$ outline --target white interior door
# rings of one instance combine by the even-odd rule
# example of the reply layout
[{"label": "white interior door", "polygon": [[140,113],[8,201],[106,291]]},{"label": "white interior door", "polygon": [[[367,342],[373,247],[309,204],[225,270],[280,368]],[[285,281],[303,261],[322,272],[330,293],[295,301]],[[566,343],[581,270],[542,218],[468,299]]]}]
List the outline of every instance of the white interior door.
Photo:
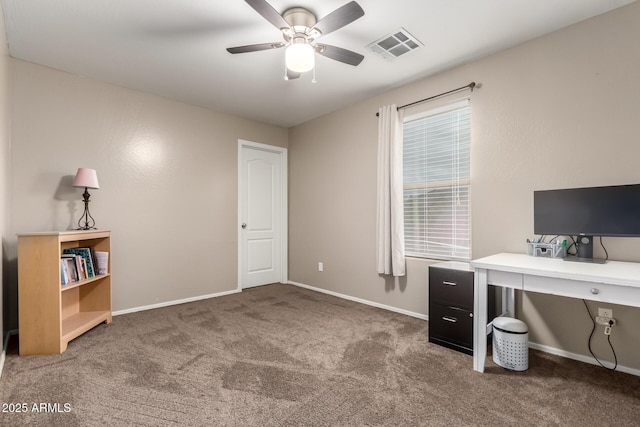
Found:
[{"label": "white interior door", "polygon": [[239,287],[244,288],[286,281],[286,149],[239,140]]}]

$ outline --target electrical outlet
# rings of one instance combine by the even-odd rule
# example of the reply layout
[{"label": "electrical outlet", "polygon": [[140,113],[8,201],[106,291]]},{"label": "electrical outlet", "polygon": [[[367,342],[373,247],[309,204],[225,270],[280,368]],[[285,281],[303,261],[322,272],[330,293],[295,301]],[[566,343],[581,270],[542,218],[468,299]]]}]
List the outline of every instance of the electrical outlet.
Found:
[{"label": "electrical outlet", "polygon": [[597,317],[596,318],[596,323],[605,326],[612,326],[616,325],[616,320],[612,318],[600,316],[599,316]]},{"label": "electrical outlet", "polygon": [[318,270],[319,272],[323,272],[324,269],[323,262],[319,262],[318,265]]},{"label": "electrical outlet", "polygon": [[613,318],[613,314],[612,309],[602,308],[598,308],[598,313],[599,317]]}]

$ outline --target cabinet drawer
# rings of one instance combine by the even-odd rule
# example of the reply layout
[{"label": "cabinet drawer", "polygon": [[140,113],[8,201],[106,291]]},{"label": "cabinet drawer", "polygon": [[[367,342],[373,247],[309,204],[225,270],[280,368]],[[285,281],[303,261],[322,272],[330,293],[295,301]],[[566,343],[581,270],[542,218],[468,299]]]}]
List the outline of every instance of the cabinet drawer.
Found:
[{"label": "cabinet drawer", "polygon": [[433,267],[429,267],[429,298],[431,302],[459,307],[466,309],[470,311],[473,309],[473,290],[474,273],[469,271],[465,271]]},{"label": "cabinet drawer", "polygon": [[472,350],[473,346],[473,312],[450,306],[438,304],[432,304],[430,308],[429,319],[429,341],[445,345],[448,343],[457,346],[467,349]]}]

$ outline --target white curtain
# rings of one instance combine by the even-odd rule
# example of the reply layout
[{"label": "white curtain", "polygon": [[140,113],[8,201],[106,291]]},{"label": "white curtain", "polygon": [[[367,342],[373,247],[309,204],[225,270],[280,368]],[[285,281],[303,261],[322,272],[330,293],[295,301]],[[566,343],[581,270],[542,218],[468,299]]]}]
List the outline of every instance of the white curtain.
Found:
[{"label": "white curtain", "polygon": [[398,111],[397,106],[393,104],[379,109],[378,141],[377,219],[377,272],[381,274],[393,274],[393,276],[405,276],[404,226],[403,189],[403,168],[402,164],[403,150],[403,124],[402,111]]}]

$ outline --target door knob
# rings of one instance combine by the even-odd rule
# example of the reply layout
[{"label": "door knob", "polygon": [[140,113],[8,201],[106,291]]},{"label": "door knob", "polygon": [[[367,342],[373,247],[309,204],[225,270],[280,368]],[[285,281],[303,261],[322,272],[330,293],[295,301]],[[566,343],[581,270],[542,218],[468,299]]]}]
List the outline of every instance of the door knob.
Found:
[{"label": "door knob", "polygon": [[245,229],[247,225],[246,223],[242,223],[241,227],[243,228],[241,229]]}]

